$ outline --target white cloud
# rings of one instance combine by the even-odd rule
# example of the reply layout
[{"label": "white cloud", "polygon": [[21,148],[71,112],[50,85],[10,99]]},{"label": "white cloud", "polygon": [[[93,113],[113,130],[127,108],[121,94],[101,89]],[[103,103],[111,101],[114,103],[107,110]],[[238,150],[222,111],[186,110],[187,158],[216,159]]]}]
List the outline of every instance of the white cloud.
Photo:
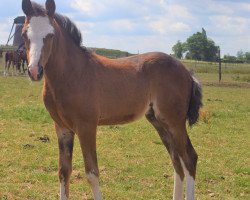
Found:
[{"label": "white cloud", "polygon": [[189,25],[182,22],[178,22],[174,24],[170,27],[175,31],[173,32],[191,31],[191,29]]},{"label": "white cloud", "polygon": [[134,30],[136,25],[135,24],[133,21],[126,19],[123,19],[119,20],[114,20],[110,22],[110,25],[113,30],[117,32],[130,32]]},{"label": "white cloud", "polygon": [[98,14],[96,13],[101,13],[104,9],[105,11],[105,6],[101,3],[99,1],[87,0],[81,1],[83,0],[73,0],[71,3],[72,8],[73,8],[79,11],[84,13],[84,14],[92,16]]},{"label": "white cloud", "polygon": [[231,14],[235,13],[235,8],[230,5],[226,5],[226,4],[222,2],[217,2],[215,3],[211,0],[206,3],[206,10],[209,10],[210,14],[212,11],[213,13],[222,14],[233,15]]},{"label": "white cloud", "polygon": [[165,9],[169,16],[171,16],[173,18],[183,19],[187,20],[191,20],[193,19],[193,15],[192,14],[188,9],[188,8],[181,5],[175,4],[170,5],[172,4],[165,6]]},{"label": "white cloud", "polygon": [[93,28],[95,27],[95,23],[89,22],[76,21],[75,23],[77,26],[81,31],[84,35],[88,33],[91,33]]},{"label": "white cloud", "polygon": [[154,31],[164,35],[167,35],[179,32],[180,33],[185,32],[189,32],[191,29],[189,25],[182,22],[177,22],[167,19],[156,19],[158,20],[154,20],[150,21],[150,25]]},{"label": "white cloud", "polygon": [[216,28],[217,30],[218,31],[226,33],[224,34],[235,36],[245,34],[245,33],[250,31],[250,19],[249,19],[242,17],[233,17],[225,15],[218,15],[216,16],[211,16],[210,19],[212,23],[212,26]]},{"label": "white cloud", "polygon": [[191,29],[190,25],[194,23],[196,21],[194,17],[190,12],[187,7],[182,6],[177,4],[170,4],[165,1],[162,1],[161,4],[164,8],[164,14],[161,15],[156,17],[154,16],[150,16],[148,17],[148,21],[150,25],[153,29],[156,32],[167,35],[171,34],[187,32],[191,31]]},{"label": "white cloud", "polygon": [[236,5],[237,10],[239,11],[243,11],[250,12],[250,3],[240,3]]},{"label": "white cloud", "polygon": [[6,43],[8,39],[8,37],[10,33],[14,18],[15,17],[10,17],[5,20],[0,22],[1,26],[0,27],[0,44],[6,44]]},{"label": "white cloud", "polygon": [[[112,34],[112,31],[122,33],[124,32],[129,33],[137,31],[140,32],[139,28],[144,31],[150,33],[154,32],[160,34],[166,34],[186,31],[190,31],[191,29],[189,24],[194,22],[195,19],[186,7],[176,4],[171,4],[165,0],[148,0],[130,1],[120,0],[119,2],[112,0],[101,0],[97,2],[90,0],[83,1],[79,0],[74,0],[71,5],[75,9],[82,12],[82,15],[90,15],[94,18],[89,19],[95,22],[96,26],[102,26],[106,28],[110,29],[110,34]],[[104,15],[104,19],[108,15],[114,15],[104,20],[101,15]],[[100,19],[96,20],[99,15]],[[101,31],[101,28],[98,29]]]},{"label": "white cloud", "polygon": [[241,11],[250,11],[250,5],[249,1],[247,4],[245,1],[237,0],[228,1],[224,0],[208,0],[204,3],[207,3],[207,9],[211,10],[209,11],[214,11],[218,13],[229,14],[234,14]]}]

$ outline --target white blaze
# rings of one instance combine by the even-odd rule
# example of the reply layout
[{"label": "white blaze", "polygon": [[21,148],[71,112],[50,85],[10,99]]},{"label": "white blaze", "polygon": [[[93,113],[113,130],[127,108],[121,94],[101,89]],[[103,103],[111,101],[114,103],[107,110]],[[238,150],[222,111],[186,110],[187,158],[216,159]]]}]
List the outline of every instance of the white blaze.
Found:
[{"label": "white blaze", "polygon": [[40,17],[32,17],[28,26],[27,34],[28,38],[30,41],[30,56],[29,54],[30,60],[29,67],[37,66],[41,55],[41,51],[43,47],[43,39],[49,34],[54,34],[54,29],[52,25],[51,25],[48,17],[47,16],[43,17],[39,16]]}]

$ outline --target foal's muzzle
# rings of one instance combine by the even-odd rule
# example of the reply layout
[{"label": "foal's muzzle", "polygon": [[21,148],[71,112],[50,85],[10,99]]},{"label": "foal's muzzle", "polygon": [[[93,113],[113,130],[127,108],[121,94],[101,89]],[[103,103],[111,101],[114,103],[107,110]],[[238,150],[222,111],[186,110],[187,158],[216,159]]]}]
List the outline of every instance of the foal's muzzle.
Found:
[{"label": "foal's muzzle", "polygon": [[32,66],[30,67],[29,65],[28,70],[28,74],[32,81],[40,81],[42,79],[43,75],[43,68],[40,64],[39,62],[38,65],[39,66]]}]

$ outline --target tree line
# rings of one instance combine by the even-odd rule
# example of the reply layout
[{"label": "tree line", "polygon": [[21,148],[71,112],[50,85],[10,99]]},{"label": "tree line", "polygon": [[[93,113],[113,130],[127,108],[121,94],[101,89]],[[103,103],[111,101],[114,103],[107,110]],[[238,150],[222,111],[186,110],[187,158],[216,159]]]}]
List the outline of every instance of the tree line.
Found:
[{"label": "tree line", "polygon": [[[219,60],[219,46],[217,46],[213,40],[207,37],[207,35],[206,31],[203,27],[201,32],[198,32],[187,38],[186,42],[181,42],[179,39],[176,44],[172,47],[173,55],[174,56],[180,59],[190,59],[194,60],[203,61],[214,62]],[[250,63],[250,52],[247,52],[239,51],[236,56],[226,55],[222,58],[222,62],[239,63]]]},{"label": "tree line", "polygon": [[228,54],[224,56],[223,60],[224,62],[235,63],[250,63],[250,52],[244,52],[241,50],[239,51],[238,51],[236,56],[233,56]]}]

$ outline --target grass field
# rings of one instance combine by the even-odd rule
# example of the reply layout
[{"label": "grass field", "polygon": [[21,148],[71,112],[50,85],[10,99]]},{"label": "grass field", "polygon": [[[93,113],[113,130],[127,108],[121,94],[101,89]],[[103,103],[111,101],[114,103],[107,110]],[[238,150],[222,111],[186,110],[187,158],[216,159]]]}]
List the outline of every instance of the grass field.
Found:
[{"label": "grass field", "polygon": [[[7,77],[0,76],[0,191],[0,200],[51,200],[58,199],[59,187],[57,172],[58,145],[52,121],[45,109],[41,97],[42,83],[33,83],[26,77],[11,76]],[[211,84],[204,84],[203,89],[204,96],[203,98],[204,106],[201,112],[200,122],[189,131],[192,142],[199,155],[196,188],[196,198],[201,200],[205,199],[228,200],[239,199],[246,200],[250,199],[250,114],[250,88],[247,82],[234,80],[234,74],[227,73],[224,77],[224,85],[217,84],[217,73],[197,73],[202,82]],[[169,157],[156,132],[144,118],[137,122],[128,125],[99,127],[98,132],[98,155],[101,174],[101,188],[104,198],[108,200],[156,200],[171,199],[173,186],[173,170]],[[76,139],[74,148],[73,171],[71,182],[71,199],[75,200],[92,198],[89,187],[84,177],[83,161],[78,141]],[[232,86],[233,82],[238,84]]]}]

